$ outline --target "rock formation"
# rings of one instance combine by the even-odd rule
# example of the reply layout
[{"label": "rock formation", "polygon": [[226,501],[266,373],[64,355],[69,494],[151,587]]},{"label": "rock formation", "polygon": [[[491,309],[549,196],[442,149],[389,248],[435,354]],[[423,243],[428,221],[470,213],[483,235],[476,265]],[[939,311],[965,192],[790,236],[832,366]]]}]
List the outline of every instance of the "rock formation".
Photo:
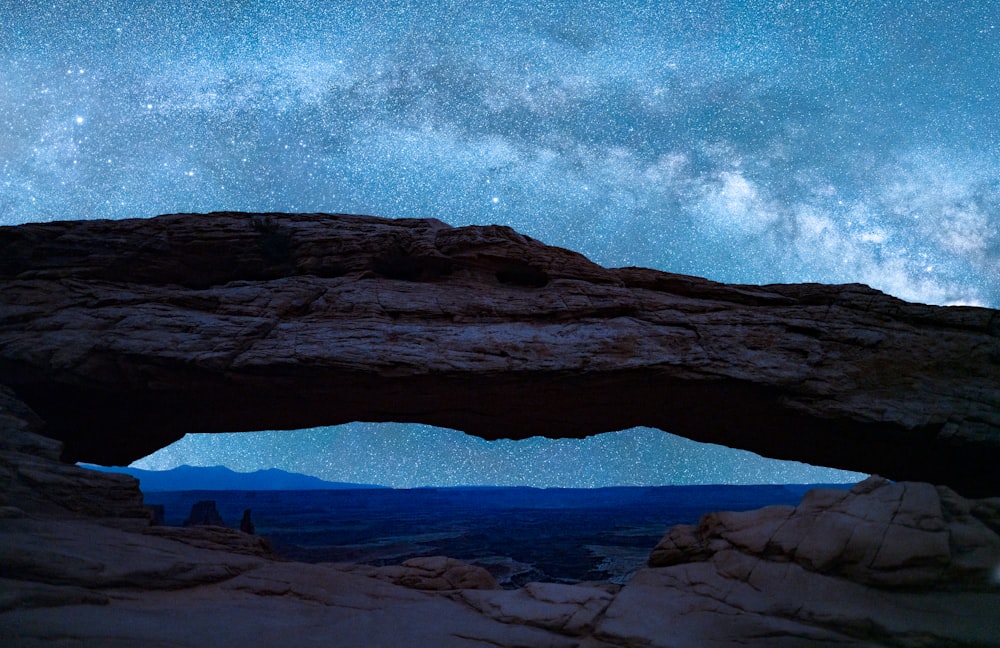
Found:
[{"label": "rock formation", "polygon": [[711,513],[704,516],[697,526],[679,525],[673,528],[651,553],[649,566],[662,567],[685,563],[711,561],[730,551],[781,564],[792,563],[808,572],[819,573],[885,589],[911,589],[960,588],[988,590],[996,588],[992,570],[1000,565],[1000,498],[966,501],[948,488],[922,483],[902,482],[893,484],[872,476],[849,491],[816,489],[808,492],[798,507],[779,506],[739,513]]},{"label": "rock formation", "polygon": [[1000,498],[968,500],[943,487],[870,479],[850,491],[810,491],[798,507],[769,507],[756,512],[707,514],[698,525],[672,529],[651,555],[651,563],[624,586],[530,583],[518,590],[500,590],[482,569],[443,557],[417,558],[398,566],[309,565],[275,560],[263,539],[236,530],[213,527],[151,527],[135,479],[60,464],[58,443],[37,434],[44,422],[8,390],[0,388],[0,645],[31,647],[55,645],[382,646],[613,648],[619,647],[792,646],[1000,646],[1000,536]]},{"label": "rock formation", "polygon": [[26,511],[33,514],[69,518],[85,517],[102,519],[119,526],[145,527],[152,518],[152,512],[145,508],[137,480],[124,475],[92,471],[60,462],[60,442],[40,434],[45,423],[6,387],[0,384],[0,508],[5,508],[7,517],[21,517]]},{"label": "rock formation", "polygon": [[215,500],[203,500],[195,503],[192,507],[189,516],[184,522],[184,526],[211,526],[226,527],[225,523],[218,512]]},{"label": "rock formation", "polygon": [[1000,493],[1000,321],[995,310],[966,307],[945,308],[906,303],[860,285],[737,286],[639,268],[607,269],[499,226],[453,228],[435,220],[390,220],[358,216],[217,213],[165,216],[146,220],[61,222],[0,228],[0,382],[9,386],[47,421],[46,433],[64,442],[66,459],[125,465],[193,431],[288,429],[353,421],[416,421],[456,428],[488,438],[585,435],[643,425],[776,457],[950,486],[966,496]]},{"label": "rock formation", "polygon": [[245,509],[240,522],[240,531],[251,535],[255,534],[255,526],[252,520],[251,513],[251,509]]},{"label": "rock formation", "polygon": [[431,556],[407,559],[400,564],[377,567],[365,565],[341,565],[337,567],[345,571],[363,574],[381,580],[418,590],[444,591],[451,590],[493,590],[500,589],[497,581],[486,569],[455,559],[444,556]]},{"label": "rock formation", "polygon": [[[697,526],[675,526],[651,553],[650,568],[640,572],[616,598],[606,613],[606,631],[655,638],[669,631],[680,645],[821,645],[859,642],[868,645],[1000,645],[1000,617],[994,613],[1000,606],[1000,498],[967,501],[949,489],[922,483],[894,483],[873,476],[850,490],[811,490],[797,507],[776,506],[754,511],[705,514]],[[635,614],[641,600],[641,619]]]}]

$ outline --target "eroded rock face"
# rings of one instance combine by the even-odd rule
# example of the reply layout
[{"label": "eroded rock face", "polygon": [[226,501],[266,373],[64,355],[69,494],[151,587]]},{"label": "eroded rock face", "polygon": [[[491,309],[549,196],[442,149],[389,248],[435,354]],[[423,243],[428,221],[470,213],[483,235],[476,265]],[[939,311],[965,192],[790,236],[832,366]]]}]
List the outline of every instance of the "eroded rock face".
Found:
[{"label": "eroded rock face", "polygon": [[64,463],[60,460],[61,442],[40,434],[44,429],[44,422],[8,388],[0,384],[0,507],[7,510],[1,517],[19,517],[24,514],[66,518],[81,517],[100,518],[109,524],[143,527],[148,525],[152,515],[144,506],[137,480],[126,475],[93,471]]},{"label": "eroded rock face", "polygon": [[[1000,646],[1000,571],[1000,541],[998,519],[1000,498],[967,500],[946,488],[923,483],[891,483],[874,476],[848,490],[814,490],[807,493],[798,507],[776,506],[755,511],[707,513],[697,525],[675,526],[651,553],[650,567],[639,572],[611,603],[598,630],[613,635],[629,634],[640,645],[747,645],[752,646],[801,645]],[[668,632],[677,644],[659,643]]]},{"label": "eroded rock face", "polygon": [[124,465],[191,432],[288,429],[353,421],[416,421],[456,428],[484,437],[579,436],[643,425],[771,456],[951,486],[964,494],[1000,494],[1000,321],[995,310],[911,305],[860,285],[737,286],[643,269],[605,269],[572,252],[544,245],[502,226],[452,228],[436,220],[395,220],[339,215],[222,214],[165,216],[147,220],[63,222],[0,228],[0,381],[9,385],[49,423],[45,432],[65,442],[67,459]]},{"label": "eroded rock face", "polygon": [[734,552],[720,554],[717,560],[640,571],[611,602],[597,628],[598,636],[619,638],[625,645],[675,647],[709,647],[744,646],[758,648],[813,646],[888,647],[964,646],[993,647],[1000,645],[1000,625],[995,612],[1000,604],[1000,593],[945,590],[888,591],[809,571],[796,564],[772,562]]},{"label": "eroded rock face", "polygon": [[678,525],[654,548],[648,564],[655,567],[712,560],[721,553],[736,552],[778,563],[793,563],[807,570],[882,588],[930,589],[943,588],[994,590],[997,585],[994,571],[1000,564],[1000,498],[966,500],[947,487],[911,482],[892,483],[873,476],[848,491],[820,489],[809,491],[798,506],[772,506],[758,511],[708,513],[695,525]]}]

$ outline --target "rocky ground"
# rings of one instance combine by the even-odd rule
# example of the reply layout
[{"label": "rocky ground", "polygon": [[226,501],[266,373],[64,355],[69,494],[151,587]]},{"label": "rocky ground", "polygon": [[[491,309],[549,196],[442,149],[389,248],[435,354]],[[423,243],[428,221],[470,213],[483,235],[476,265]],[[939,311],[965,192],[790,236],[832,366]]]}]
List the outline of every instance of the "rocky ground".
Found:
[{"label": "rocky ground", "polygon": [[0,644],[14,646],[502,646],[600,647],[605,646],[1000,646],[1000,498],[968,500],[943,487],[870,478],[849,491],[812,490],[797,507],[771,507],[752,512],[707,514],[698,525],[674,527],[651,553],[650,564],[625,585],[532,583],[518,590],[502,590],[485,570],[443,557],[421,558],[391,567],[286,562],[273,557],[265,540],[239,531],[217,527],[169,528],[151,526],[134,479],[60,464],[57,445],[38,434],[41,423],[8,389],[0,391]]}]

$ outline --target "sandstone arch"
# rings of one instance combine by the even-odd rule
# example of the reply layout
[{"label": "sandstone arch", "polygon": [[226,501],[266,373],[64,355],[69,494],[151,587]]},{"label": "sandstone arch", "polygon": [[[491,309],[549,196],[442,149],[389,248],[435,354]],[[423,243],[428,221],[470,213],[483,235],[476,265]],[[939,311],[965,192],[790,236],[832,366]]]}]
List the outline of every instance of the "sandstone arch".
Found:
[{"label": "sandstone arch", "polygon": [[952,486],[970,495],[1000,493],[1000,319],[993,309],[912,305],[860,285],[737,286],[639,268],[607,269],[499,226],[454,228],[435,220],[393,220],[347,215],[214,213],[121,221],[73,221],[0,228],[0,383],[10,385],[47,423],[46,432],[64,442],[66,459],[126,464],[190,432],[289,429],[352,421],[416,421],[456,428],[485,437],[578,436],[644,425],[769,456]]}]

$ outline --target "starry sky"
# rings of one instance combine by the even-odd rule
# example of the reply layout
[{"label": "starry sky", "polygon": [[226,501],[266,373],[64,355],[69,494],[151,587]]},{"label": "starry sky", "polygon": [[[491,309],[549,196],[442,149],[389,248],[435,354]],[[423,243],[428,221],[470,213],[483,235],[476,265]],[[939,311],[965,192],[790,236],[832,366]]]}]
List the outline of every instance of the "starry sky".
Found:
[{"label": "starry sky", "polygon": [[[146,217],[161,213],[220,210],[342,212],[397,217],[435,217],[454,225],[499,223],[611,266],[639,265],[731,282],[862,282],[910,301],[1000,306],[1000,2],[974,0],[547,2],[336,2],[294,0],[88,1],[0,0],[0,225],[64,219]],[[224,464],[243,471],[274,466],[336,480],[402,485],[480,483],[585,486],[632,483],[727,483],[850,480],[854,475],[777,462],[640,428],[578,441],[487,442],[427,426],[358,424],[288,433],[192,436],[136,464],[148,468]]]}]

